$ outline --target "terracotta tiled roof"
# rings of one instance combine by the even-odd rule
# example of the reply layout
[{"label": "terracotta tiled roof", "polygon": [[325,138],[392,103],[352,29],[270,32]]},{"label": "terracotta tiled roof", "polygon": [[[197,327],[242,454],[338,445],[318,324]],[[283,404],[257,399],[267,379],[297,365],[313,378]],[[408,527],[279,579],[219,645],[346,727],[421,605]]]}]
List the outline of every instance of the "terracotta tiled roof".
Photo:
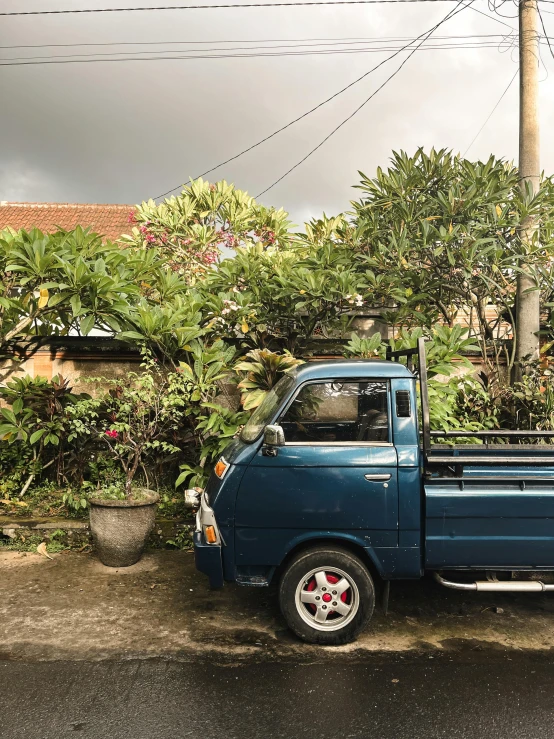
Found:
[{"label": "terracotta tiled roof", "polygon": [[126,233],[131,231],[132,226],[129,222],[129,214],[135,211],[135,206],[115,204],[90,204],[12,202],[0,201],[0,230],[9,226],[16,230],[22,229],[29,230],[35,227],[45,232],[54,232],[59,228],[70,230],[78,226],[87,227],[111,240],[116,240]]}]

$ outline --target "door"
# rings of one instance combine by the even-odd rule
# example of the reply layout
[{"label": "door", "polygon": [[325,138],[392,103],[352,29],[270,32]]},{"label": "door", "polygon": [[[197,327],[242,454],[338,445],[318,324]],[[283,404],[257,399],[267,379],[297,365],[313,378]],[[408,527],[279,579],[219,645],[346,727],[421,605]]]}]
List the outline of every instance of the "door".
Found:
[{"label": "door", "polygon": [[285,446],[278,449],[276,456],[265,456],[263,446],[249,465],[241,482],[235,515],[236,559],[238,565],[274,565],[279,563],[292,544],[315,532],[324,536],[333,533],[354,537],[368,547],[396,547],[398,543],[398,504],[397,457],[390,430],[390,404],[388,383],[380,381],[349,381],[313,382],[302,386],[279,420],[285,435]]}]

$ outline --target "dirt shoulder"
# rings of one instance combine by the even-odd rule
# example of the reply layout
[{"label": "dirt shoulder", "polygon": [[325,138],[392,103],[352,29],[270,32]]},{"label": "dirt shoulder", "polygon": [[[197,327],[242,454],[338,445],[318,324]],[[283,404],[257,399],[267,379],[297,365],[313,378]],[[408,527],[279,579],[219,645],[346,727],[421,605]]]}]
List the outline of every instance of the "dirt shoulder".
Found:
[{"label": "dirt shoulder", "polygon": [[193,555],[181,552],[151,551],[135,566],[122,569],[105,568],[93,555],[64,552],[47,559],[37,554],[0,552],[0,659],[33,660],[95,660],[164,657],[184,660],[203,654],[226,661],[285,659],[308,661],[346,654],[353,658],[377,652],[428,652],[431,657],[436,651],[517,650],[545,651],[554,648],[554,597],[547,595],[477,594],[446,591],[432,581],[392,583],[389,615],[377,610],[371,626],[355,644],[337,648],[312,647],[298,642],[288,631],[279,612],[274,589],[241,588],[230,584],[220,591],[210,591],[204,577],[195,571]]}]

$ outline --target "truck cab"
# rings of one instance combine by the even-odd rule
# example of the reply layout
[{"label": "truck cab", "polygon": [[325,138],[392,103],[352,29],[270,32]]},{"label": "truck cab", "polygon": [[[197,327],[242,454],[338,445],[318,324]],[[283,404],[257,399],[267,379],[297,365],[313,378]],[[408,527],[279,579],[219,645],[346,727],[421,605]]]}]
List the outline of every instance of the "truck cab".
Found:
[{"label": "truck cab", "polygon": [[[280,607],[291,629],[306,642],[338,645],[352,640],[367,625],[375,606],[375,583],[384,583],[386,594],[390,580],[419,578],[431,569],[445,585],[467,589],[487,589],[483,582],[455,582],[442,578],[441,570],[502,570],[554,569],[554,455],[551,447],[500,445],[503,457],[492,445],[431,446],[427,407],[424,345],[420,341],[418,373],[398,361],[346,360],[306,363],[283,377],[271,390],[218,462],[201,497],[190,490],[190,500],[198,506],[194,543],[197,569],[208,575],[212,587],[222,587],[225,581],[263,587],[278,579]],[[423,428],[419,431],[417,381],[421,382]],[[506,581],[496,579],[503,590]]]}]

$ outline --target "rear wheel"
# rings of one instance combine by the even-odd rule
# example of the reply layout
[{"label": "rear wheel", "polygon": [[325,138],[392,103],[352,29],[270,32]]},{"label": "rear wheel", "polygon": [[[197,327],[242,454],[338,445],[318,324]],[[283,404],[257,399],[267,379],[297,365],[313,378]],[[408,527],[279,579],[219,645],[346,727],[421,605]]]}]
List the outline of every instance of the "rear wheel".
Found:
[{"label": "rear wheel", "polygon": [[353,641],[369,622],[373,613],[375,601],[375,590],[371,576],[362,561],[347,550],[337,547],[321,546],[300,553],[290,562],[281,579],[279,593],[280,607],[288,625],[294,633],[306,642],[331,645],[345,644]]}]

